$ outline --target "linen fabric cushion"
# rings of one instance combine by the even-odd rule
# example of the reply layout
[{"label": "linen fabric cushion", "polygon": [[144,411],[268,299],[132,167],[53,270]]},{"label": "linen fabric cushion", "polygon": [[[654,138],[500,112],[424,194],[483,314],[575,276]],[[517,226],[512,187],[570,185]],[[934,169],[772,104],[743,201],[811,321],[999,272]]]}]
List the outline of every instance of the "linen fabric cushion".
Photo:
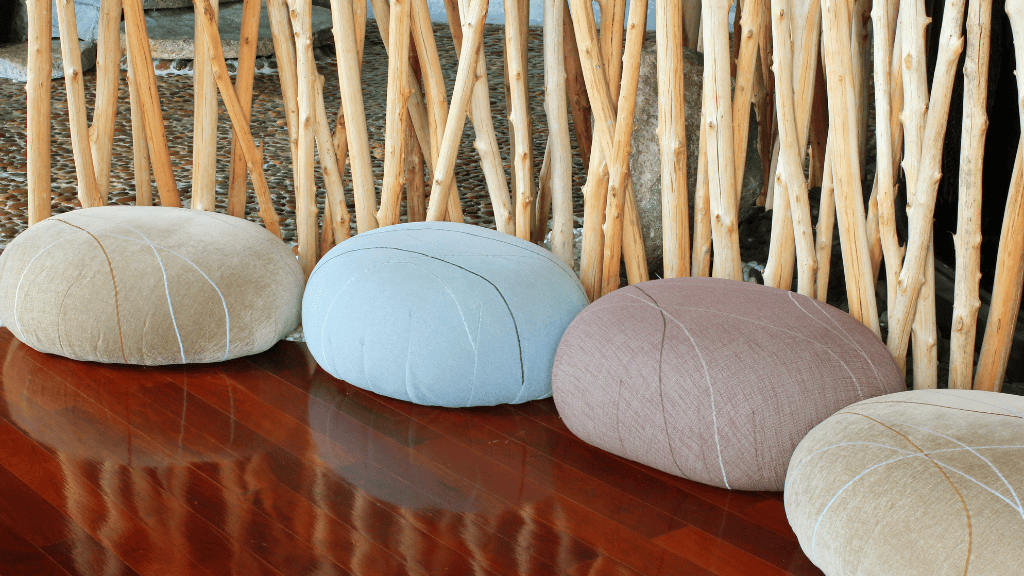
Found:
[{"label": "linen fabric cushion", "polygon": [[0,255],[0,318],[16,337],[37,350],[79,360],[148,365],[213,362],[261,352],[285,336],[297,325],[304,282],[302,271],[287,244],[257,224],[223,214],[166,207],[110,206],[58,214],[34,225],[16,238]]},{"label": "linen fabric cushion", "polygon": [[794,452],[787,479],[785,501],[787,516],[806,555],[829,576],[1017,576],[1024,572],[1024,397],[972,390],[916,390],[863,401],[844,409],[812,430]]},{"label": "linen fabric cushion", "polygon": [[314,359],[329,373],[352,384],[383,395],[422,404],[453,407],[518,403],[550,396],[552,363],[559,339],[571,320],[588,303],[584,291],[572,271],[546,250],[511,236],[470,225],[446,223],[411,223],[382,228],[359,235],[333,248],[317,265],[309,279],[303,302],[304,335]]},{"label": "linen fabric cushion", "polygon": [[748,490],[781,490],[792,451],[811,428],[841,408],[864,398],[906,389],[897,366],[878,337],[847,314],[805,296],[756,284],[705,278],[679,278],[641,283],[618,290],[594,302],[571,323],[559,347],[553,373],[554,400],[567,427],[584,441],[618,455],[688,479],[725,488]]}]

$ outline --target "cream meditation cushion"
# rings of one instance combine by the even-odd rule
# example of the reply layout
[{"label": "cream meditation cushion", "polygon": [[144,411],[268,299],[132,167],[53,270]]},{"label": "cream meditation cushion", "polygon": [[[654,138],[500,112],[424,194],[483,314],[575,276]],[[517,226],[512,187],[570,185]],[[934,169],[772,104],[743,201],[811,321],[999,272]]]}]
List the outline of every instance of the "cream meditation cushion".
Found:
[{"label": "cream meditation cushion", "polygon": [[300,267],[288,246],[261,226],[242,219],[209,212],[164,207],[110,206],[57,214],[33,226],[13,240],[0,257],[0,318],[16,337],[37,350],[79,360],[146,365],[215,362],[264,351],[290,332],[298,324],[304,280]]}]

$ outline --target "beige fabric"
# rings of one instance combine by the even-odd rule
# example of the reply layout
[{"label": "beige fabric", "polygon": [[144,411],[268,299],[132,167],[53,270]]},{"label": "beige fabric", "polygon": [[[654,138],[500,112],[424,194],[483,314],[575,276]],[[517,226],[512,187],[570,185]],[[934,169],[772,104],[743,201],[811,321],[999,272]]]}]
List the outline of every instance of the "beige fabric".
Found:
[{"label": "beige fabric", "polygon": [[792,451],[810,429],[843,407],[866,398],[906,389],[893,358],[875,335],[844,312],[803,296],[755,284],[708,278],[680,278],[643,283],[617,290],[588,306],[569,326],[558,348],[553,373],[554,400],[566,425],[584,441],[621,456],[697,482],[739,490],[781,490]]},{"label": "beige fabric", "polygon": [[151,365],[219,361],[260,352],[273,345],[297,325],[304,282],[300,267],[286,244],[257,224],[217,213],[161,207],[110,206],[55,215],[20,234],[0,255],[0,317],[17,338],[38,350],[80,360]]},{"label": "beige fabric", "polygon": [[829,576],[1020,576],[1024,571],[1024,398],[998,393],[964,390],[918,390],[871,399],[847,407],[812,430],[794,452],[787,478],[785,500],[787,515],[806,555]]}]

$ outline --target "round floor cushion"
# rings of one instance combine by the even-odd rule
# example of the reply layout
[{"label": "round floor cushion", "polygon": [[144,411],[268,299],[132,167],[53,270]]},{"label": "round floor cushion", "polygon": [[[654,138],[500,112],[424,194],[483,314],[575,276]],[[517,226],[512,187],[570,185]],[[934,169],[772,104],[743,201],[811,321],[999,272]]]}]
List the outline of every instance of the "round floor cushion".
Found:
[{"label": "round floor cushion", "polygon": [[794,293],[750,283],[708,278],[678,278],[641,283],[612,292],[590,305],[571,323],[558,349],[553,376],[554,399],[565,424],[582,440],[615,454],[691,480],[727,488],[745,490],[781,490],[792,451],[810,429],[840,409],[864,398],[906,389],[897,366],[878,337],[848,315],[829,306]]},{"label": "round floor cushion", "polygon": [[551,396],[551,367],[558,342],[569,323],[588,301],[574,273],[547,250],[505,234],[475,226],[447,223],[412,223],[386,227],[359,235],[333,248],[318,264],[309,278],[303,302],[303,330],[312,355],[327,372],[352,384],[383,395],[422,404],[455,407],[517,403]]},{"label": "round floor cushion", "polygon": [[227,215],[187,209],[135,206],[106,206],[55,215],[29,228],[15,239],[0,255],[0,318],[18,339],[38,350],[79,360],[148,365],[214,362],[261,352],[274,344],[297,326],[304,283],[302,271],[288,246],[260,225]]},{"label": "round floor cushion", "polygon": [[806,555],[829,576],[861,575],[886,576],[1020,576],[1024,568],[1024,397],[974,390],[916,390],[863,401],[847,407],[812,430],[800,444],[792,457],[786,484],[785,501],[787,516]]}]

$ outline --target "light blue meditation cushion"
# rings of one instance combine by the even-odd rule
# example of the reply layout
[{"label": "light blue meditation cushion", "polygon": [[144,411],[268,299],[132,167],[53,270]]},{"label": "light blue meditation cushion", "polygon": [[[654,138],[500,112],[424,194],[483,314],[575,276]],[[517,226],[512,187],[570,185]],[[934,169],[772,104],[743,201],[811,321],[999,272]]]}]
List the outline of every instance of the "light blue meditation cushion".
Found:
[{"label": "light blue meditation cushion", "polygon": [[545,249],[508,235],[471,225],[434,222],[395,225],[363,233],[337,246],[322,258],[307,281],[302,312],[305,339],[316,361],[330,374],[369,391],[419,404],[458,407],[520,403],[550,396],[552,368],[557,345],[568,325],[589,302],[573,271]]}]

